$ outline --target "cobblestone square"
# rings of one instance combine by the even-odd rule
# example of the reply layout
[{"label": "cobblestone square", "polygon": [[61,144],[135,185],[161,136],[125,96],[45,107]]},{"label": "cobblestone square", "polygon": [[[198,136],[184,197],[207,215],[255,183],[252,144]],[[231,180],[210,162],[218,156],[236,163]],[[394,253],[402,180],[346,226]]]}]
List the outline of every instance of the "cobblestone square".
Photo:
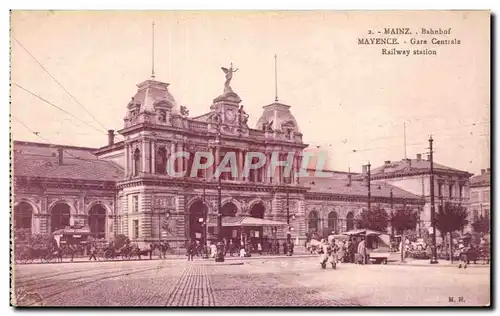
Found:
[{"label": "cobblestone square", "polygon": [[[475,266],[466,270],[447,266],[421,266],[339,264],[337,270],[320,268],[317,258],[255,258],[247,260],[232,258],[222,263],[199,259],[192,262],[181,260],[151,260],[136,261],[16,265],[14,272],[15,289],[38,295],[44,306],[455,306],[487,306],[490,301],[489,266]],[[40,303],[30,301],[27,305]]]}]

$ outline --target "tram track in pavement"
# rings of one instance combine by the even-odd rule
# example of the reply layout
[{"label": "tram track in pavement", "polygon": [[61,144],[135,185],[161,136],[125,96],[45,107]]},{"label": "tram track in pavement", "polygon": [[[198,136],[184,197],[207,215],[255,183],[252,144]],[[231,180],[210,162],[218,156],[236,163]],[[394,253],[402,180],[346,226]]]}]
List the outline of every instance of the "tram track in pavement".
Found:
[{"label": "tram track in pavement", "polygon": [[[15,282],[18,283],[22,283],[19,285],[24,285],[27,283],[31,282],[35,282],[58,276],[77,273],[88,271],[90,270],[88,269],[79,269],[81,270],[76,270],[61,272],[55,272],[57,273],[51,272],[45,273],[43,274],[31,275],[19,278],[20,277],[14,277]],[[113,266],[108,266],[110,267],[100,268],[102,271],[103,269],[110,270],[117,269],[117,267]]]},{"label": "tram track in pavement", "polygon": [[[101,275],[107,274],[109,270],[113,270],[109,269],[97,274],[85,275],[71,278],[67,278],[60,280],[55,280],[51,283],[46,284],[37,287],[36,284],[41,279],[32,280],[30,285],[25,282],[20,284],[16,284],[16,287],[20,287],[24,288],[29,291],[37,291],[43,289],[49,288],[62,283],[62,281],[69,282],[83,280],[90,278],[94,278]],[[52,277],[68,274],[69,273],[61,273],[52,276],[43,278],[44,280],[49,279]],[[122,270],[119,272],[132,271],[136,269],[134,268],[120,269]],[[87,270],[79,270],[78,272],[89,271]],[[75,273],[77,272],[72,272]]]},{"label": "tram track in pavement", "polygon": [[[48,294],[42,296],[42,300],[44,301],[51,298],[55,297],[68,291],[68,290],[72,290],[86,286],[95,283],[109,279],[117,278],[123,276],[127,276],[141,273],[149,271],[160,270],[168,267],[158,266],[151,268],[145,268],[137,270],[137,268],[131,268],[127,270],[133,270],[124,272],[122,271],[96,279],[95,278],[95,275],[89,276],[94,278],[95,279],[74,285],[69,289],[58,290]],[[48,286],[31,289],[29,291],[35,291],[39,290],[43,288],[49,288],[55,285],[60,282],[55,282]],[[99,276],[108,273],[104,272],[97,275]],[[75,278],[71,280],[74,281],[82,278]],[[30,306],[40,302],[35,302],[29,305]]]}]

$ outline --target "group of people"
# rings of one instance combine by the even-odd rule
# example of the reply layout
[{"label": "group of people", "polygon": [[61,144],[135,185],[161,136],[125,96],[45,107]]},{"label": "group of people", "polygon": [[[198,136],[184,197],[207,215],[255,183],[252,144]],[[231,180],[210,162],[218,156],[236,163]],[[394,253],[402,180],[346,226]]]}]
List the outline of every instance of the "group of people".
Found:
[{"label": "group of people", "polygon": [[335,239],[333,231],[327,239],[323,239],[318,243],[317,241],[314,246],[310,241],[306,243],[306,248],[312,252],[318,252],[321,256],[321,262],[328,262],[336,264],[338,262],[347,263],[366,264],[369,260],[369,256],[367,248],[366,241],[364,236],[350,237],[347,240]]},{"label": "group of people", "polygon": [[[257,253],[261,255],[265,252],[269,254],[276,255],[280,255],[280,248],[283,247],[283,255],[292,256],[294,251],[294,244],[289,238],[281,244],[277,240],[273,241],[269,241],[263,245],[263,242],[259,241],[251,242],[246,243],[242,241],[238,242],[234,242],[233,239],[224,239],[221,246],[224,256],[229,255],[229,256],[250,257],[252,253]],[[207,245],[203,245],[199,240],[191,239],[186,246],[186,256],[188,257],[188,261],[192,261],[195,256],[215,258],[218,250],[216,242],[207,242]]]}]

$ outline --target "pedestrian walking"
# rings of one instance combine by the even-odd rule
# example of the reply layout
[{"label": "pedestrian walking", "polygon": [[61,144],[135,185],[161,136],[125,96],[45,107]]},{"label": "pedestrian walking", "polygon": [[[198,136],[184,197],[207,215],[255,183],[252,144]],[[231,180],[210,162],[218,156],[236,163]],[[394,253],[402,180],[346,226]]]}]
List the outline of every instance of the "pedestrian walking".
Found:
[{"label": "pedestrian walking", "polygon": [[241,247],[240,252],[240,257],[243,258],[247,256],[247,254],[244,247]]},{"label": "pedestrian walking", "polygon": [[72,244],[69,245],[69,250],[71,258],[71,262],[73,262],[75,253],[76,253],[76,246]]},{"label": "pedestrian walking", "polygon": [[338,244],[338,254],[337,252],[338,258],[338,262],[344,263],[345,249],[345,244],[344,242],[340,240]]},{"label": "pedestrian walking", "polygon": [[89,261],[91,261],[93,257],[96,262],[97,260],[97,256],[96,258],[97,250],[95,246],[96,245],[91,245],[90,250],[90,254]]},{"label": "pedestrian walking", "polygon": [[288,245],[286,241],[284,241],[283,244],[283,251],[284,255],[288,255]]},{"label": "pedestrian walking", "polygon": [[459,251],[460,262],[459,263],[458,268],[462,268],[462,266],[465,270],[467,267],[467,263],[468,259],[467,256],[468,248],[464,246],[465,245],[461,242],[458,247]]},{"label": "pedestrian walking", "polygon": [[358,245],[357,251],[360,265],[361,264],[365,264],[366,262],[366,243],[364,238],[362,238],[362,240]]},{"label": "pedestrian walking", "polygon": [[210,254],[212,258],[215,258],[217,253],[217,247],[213,241],[210,246]]},{"label": "pedestrian walking", "polygon": [[327,240],[323,239],[322,238],[320,245],[320,262],[322,269],[326,269],[327,262],[328,263],[332,264],[332,269],[336,269],[336,263],[332,254],[333,249],[332,248],[331,244],[329,244]]},{"label": "pedestrian walking", "polygon": [[257,244],[257,249],[260,255],[262,255],[262,246],[260,242]]},{"label": "pedestrian walking", "polygon": [[232,239],[229,242],[229,246],[228,244],[230,256],[232,257],[235,249],[235,246]]},{"label": "pedestrian walking", "polygon": [[196,244],[194,240],[192,240],[188,242],[186,250],[187,250],[187,254],[186,254],[188,258],[188,261],[193,261],[193,256],[194,258],[195,252]]}]

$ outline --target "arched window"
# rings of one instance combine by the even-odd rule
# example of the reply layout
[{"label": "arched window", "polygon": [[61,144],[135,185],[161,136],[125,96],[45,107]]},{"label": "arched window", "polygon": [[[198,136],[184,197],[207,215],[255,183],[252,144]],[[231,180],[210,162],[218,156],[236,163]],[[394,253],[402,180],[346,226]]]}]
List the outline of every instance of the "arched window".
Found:
[{"label": "arched window", "polygon": [[338,233],[338,224],[337,226],[338,220],[337,212],[333,211],[328,214],[328,228],[330,232],[333,232]]},{"label": "arched window", "polygon": [[160,147],[157,151],[156,156],[156,168],[155,166],[156,173],[163,174],[167,173],[166,172],[167,154],[167,153],[166,149],[164,147]]},{"label": "arched window", "polygon": [[346,217],[346,230],[349,231],[353,229],[354,229],[354,216],[353,212],[349,212]]},{"label": "arched window", "polygon": [[52,208],[51,213],[51,231],[53,232],[59,229],[64,229],[65,227],[70,225],[70,207],[68,204],[64,203],[58,203]]},{"label": "arched window", "polygon": [[319,220],[318,215],[316,211],[312,211],[309,213],[308,220],[308,224],[309,232],[317,232],[318,230],[318,224]]},{"label": "arched window", "polygon": [[134,152],[134,176],[136,176],[139,174],[141,165],[141,154],[139,149],[137,147]]}]

